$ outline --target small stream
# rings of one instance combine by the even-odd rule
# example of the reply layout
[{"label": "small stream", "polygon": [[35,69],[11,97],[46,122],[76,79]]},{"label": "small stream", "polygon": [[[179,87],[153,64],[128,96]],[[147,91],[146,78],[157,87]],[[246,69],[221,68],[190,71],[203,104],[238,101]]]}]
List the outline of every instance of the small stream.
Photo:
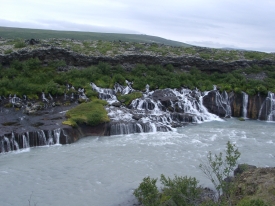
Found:
[{"label": "small stream", "polygon": [[58,145],[33,148],[0,154],[0,177],[1,185],[0,189],[2,206],[12,206],[29,205],[28,199],[32,205],[43,206],[49,205],[70,206],[81,205],[104,206],[133,205],[134,201],[133,192],[145,176],[158,177],[162,174],[169,176],[178,175],[196,176],[203,186],[213,187],[199,169],[200,162],[204,160],[208,151],[217,152],[223,151],[228,140],[237,145],[241,153],[240,163],[246,163],[264,167],[275,166],[275,127],[274,123],[247,120],[242,122],[232,118],[224,121],[215,121],[179,128],[175,131],[165,132],[121,135],[105,137],[86,137],[71,145]]}]

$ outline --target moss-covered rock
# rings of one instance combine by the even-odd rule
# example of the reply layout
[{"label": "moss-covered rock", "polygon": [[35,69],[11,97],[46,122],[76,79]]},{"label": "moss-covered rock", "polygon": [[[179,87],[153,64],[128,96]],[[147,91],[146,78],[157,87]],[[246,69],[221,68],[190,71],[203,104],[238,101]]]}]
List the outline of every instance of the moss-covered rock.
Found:
[{"label": "moss-covered rock", "polygon": [[109,122],[110,120],[104,107],[107,103],[106,101],[100,100],[96,100],[91,102],[85,103],[83,103],[70,110],[66,113],[66,118],[68,119],[62,123],[68,125],[75,127],[79,124],[85,124],[93,126],[97,125],[101,123]]},{"label": "moss-covered rock", "polygon": [[117,95],[118,100],[128,106],[129,105],[130,105],[133,100],[138,98],[142,97],[142,93],[140,92],[134,92],[129,94],[123,95]]}]

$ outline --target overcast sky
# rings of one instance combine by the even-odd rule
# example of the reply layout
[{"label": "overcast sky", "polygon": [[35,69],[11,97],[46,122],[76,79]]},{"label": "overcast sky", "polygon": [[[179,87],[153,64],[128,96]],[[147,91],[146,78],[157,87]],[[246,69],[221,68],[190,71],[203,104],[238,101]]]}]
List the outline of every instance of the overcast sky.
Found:
[{"label": "overcast sky", "polygon": [[88,31],[95,32],[129,33],[153,35],[194,45],[218,48],[224,47],[239,48],[270,52],[275,52],[275,0],[169,0],[42,0],[0,0],[0,26],[62,30]]}]

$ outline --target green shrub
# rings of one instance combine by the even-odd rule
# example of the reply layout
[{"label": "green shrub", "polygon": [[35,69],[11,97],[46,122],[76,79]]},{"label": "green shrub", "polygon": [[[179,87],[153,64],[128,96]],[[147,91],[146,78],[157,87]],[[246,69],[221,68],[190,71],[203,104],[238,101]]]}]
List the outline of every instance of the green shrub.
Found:
[{"label": "green shrub", "polygon": [[7,49],[9,50],[5,50],[4,53],[5,54],[9,54],[13,52],[13,50],[11,49]]},{"label": "green shrub", "polygon": [[240,152],[239,152],[237,147],[233,144],[231,144],[228,140],[226,151],[225,150],[226,155],[225,158],[221,152],[218,155],[216,154],[213,155],[209,150],[207,157],[207,162],[200,164],[200,168],[202,171],[206,176],[213,184],[218,194],[219,201],[222,201],[224,199],[231,201],[230,197],[233,189],[233,185],[229,182],[224,179],[229,178],[233,171],[237,165],[237,160],[238,160],[240,156]]},{"label": "green shrub", "polygon": [[160,178],[161,184],[165,186],[162,188],[161,199],[161,203],[164,205],[176,205],[187,206],[196,205],[199,195],[201,192],[200,187],[198,187],[198,180],[195,178],[190,177],[188,178],[187,176],[181,177],[175,175],[174,179],[167,178],[163,175],[161,175],[161,180]]},{"label": "green shrub", "polygon": [[21,41],[17,41],[14,45],[15,48],[22,48],[26,47],[26,45],[24,41],[20,40]]},{"label": "green shrub", "polygon": [[157,179],[152,178],[152,180],[149,176],[144,178],[142,184],[141,182],[138,188],[134,190],[134,193],[133,193],[138,200],[145,206],[159,206],[160,204],[160,195],[158,189],[156,185]]},{"label": "green shrub", "polygon": [[198,181],[196,178],[186,177],[188,176],[183,177],[175,176],[175,179],[166,178],[162,173],[160,180],[163,187],[160,192],[156,185],[157,179],[152,178],[148,177],[144,178],[142,182],[137,189],[135,189],[133,193],[142,205],[147,206],[166,206],[173,205],[188,206],[197,205],[198,198],[201,192],[201,188],[198,185]]}]

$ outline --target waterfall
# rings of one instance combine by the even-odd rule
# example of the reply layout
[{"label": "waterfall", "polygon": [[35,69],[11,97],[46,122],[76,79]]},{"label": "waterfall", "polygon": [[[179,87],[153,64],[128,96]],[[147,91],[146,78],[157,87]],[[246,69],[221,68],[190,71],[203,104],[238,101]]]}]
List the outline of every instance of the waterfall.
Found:
[{"label": "waterfall", "polygon": [[111,135],[128,134],[135,133],[141,133],[142,131],[142,130],[138,124],[132,123],[127,123],[119,122],[121,123],[116,123],[111,125],[110,132]]},{"label": "waterfall", "polygon": [[[111,120],[110,125],[110,135],[125,134],[147,132],[168,131],[172,131],[174,126],[182,126],[188,122],[196,123],[205,122],[203,121],[222,120],[217,116],[208,112],[208,111],[202,102],[203,94],[197,90],[193,91],[188,89],[168,89],[149,91],[149,85],[146,85],[145,91],[141,98],[134,99],[128,107],[129,108],[123,106],[119,107],[110,106],[106,108],[108,115]],[[94,83],[91,83],[91,87],[99,93],[99,98],[108,101],[110,105],[113,102],[118,101],[116,97],[116,93],[127,94],[134,91],[131,86],[132,82],[126,81],[127,86],[123,86],[117,83],[114,84],[114,89],[110,89],[97,87]],[[221,95],[216,91],[217,98],[216,99],[218,105],[226,110],[226,115],[231,116],[231,110],[226,92]],[[207,95],[207,91],[206,93],[203,95]]]},{"label": "waterfall", "polygon": [[59,128],[57,129],[56,129],[52,132],[54,132],[55,143],[59,145],[60,143],[60,137],[61,129]]},{"label": "waterfall", "polygon": [[243,118],[247,118],[247,113],[248,99],[248,94],[247,94],[244,92],[242,92],[243,96],[243,111],[242,116],[243,114]]},{"label": "waterfall", "polygon": [[61,131],[62,131],[63,134],[66,138],[66,144],[68,144],[68,136],[64,130],[62,129],[60,132],[59,135],[60,136]]},{"label": "waterfall", "polygon": [[11,133],[11,135],[4,136],[0,136],[0,153],[3,152],[7,152],[14,151],[22,149],[30,148],[31,147],[42,146],[49,145],[47,146],[54,145],[60,145],[60,136],[62,131],[64,133],[63,134],[66,138],[66,144],[68,144],[68,136],[64,131],[59,128],[57,129],[44,131],[42,130],[30,132],[26,132],[22,134],[17,134]]},{"label": "waterfall", "polygon": [[12,105],[15,106],[13,105],[17,104],[21,102],[21,99],[20,98],[16,96],[16,93],[12,98],[10,94],[9,99],[11,100],[9,100]]},{"label": "waterfall", "polygon": [[37,132],[39,143],[39,145],[47,145],[47,143],[46,136],[43,130],[41,130]]},{"label": "waterfall", "polygon": [[270,92],[269,91],[268,96],[270,103],[269,111],[270,111],[267,117],[267,121],[275,121],[275,102],[274,93]]},{"label": "waterfall", "polygon": [[[7,147],[6,151],[8,152],[12,150],[11,149],[10,140],[6,137],[4,135],[4,147],[6,142],[6,149]],[[5,150],[4,149],[4,151],[5,151]]]},{"label": "waterfall", "polygon": [[42,93],[42,100],[48,103],[49,103],[49,100],[45,97],[45,93],[43,91]]},{"label": "waterfall", "polygon": [[[79,96],[81,99],[85,99],[86,101],[87,97],[85,94],[85,89],[83,88],[79,88],[78,91]],[[72,100],[74,98],[72,95]],[[73,94],[73,93],[72,92],[72,94]]]},{"label": "waterfall", "polygon": [[270,92],[268,92],[268,94],[265,100],[261,106],[259,113],[259,115],[258,119],[269,121],[275,121],[275,98],[274,93]]},{"label": "waterfall", "polygon": [[138,123],[137,124],[137,125],[139,129],[139,130],[142,134],[144,132],[141,125]]},{"label": "waterfall", "polygon": [[23,148],[25,149],[30,147],[29,142],[29,134],[27,131],[26,135],[27,133],[27,136],[23,134],[22,136],[23,142]]},{"label": "waterfall", "polygon": [[112,103],[117,101],[117,99],[115,95],[115,90],[111,89],[102,88],[98,87],[93,83],[89,84],[93,87],[91,88],[96,91],[97,93],[98,91],[99,97],[99,98],[105,100],[111,104]]},{"label": "waterfall", "polygon": [[149,125],[150,123],[150,128],[151,128],[150,132],[157,132],[157,128],[155,124],[150,122]]},{"label": "waterfall", "polygon": [[53,145],[54,143],[53,136],[52,135],[52,131],[48,130],[48,138],[47,145]]},{"label": "waterfall", "polygon": [[15,139],[14,133],[12,132],[11,142],[10,140],[11,144],[12,151],[13,150],[18,150],[19,148],[19,146],[16,140]]}]

